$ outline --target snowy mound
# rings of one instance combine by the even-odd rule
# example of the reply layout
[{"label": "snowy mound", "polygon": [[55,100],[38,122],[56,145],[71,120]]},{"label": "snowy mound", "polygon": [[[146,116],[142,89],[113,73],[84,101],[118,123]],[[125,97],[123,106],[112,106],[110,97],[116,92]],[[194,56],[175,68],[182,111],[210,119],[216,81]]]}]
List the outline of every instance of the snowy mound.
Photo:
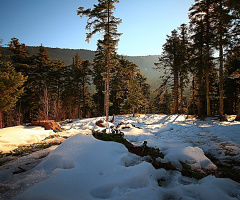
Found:
[{"label": "snowy mound", "polygon": [[240,198],[240,184],[228,179],[218,179],[212,176],[209,176],[199,181],[190,178],[184,177],[177,171],[168,172],[163,169],[155,170],[150,163],[142,162],[137,156],[130,154],[124,146],[120,144],[112,142],[105,142],[97,140],[91,136],[81,135],[76,135],[66,141],[55,150],[51,152],[47,159],[38,165],[35,169],[36,173],[48,174],[49,178],[43,181],[38,183],[15,198],[15,200],[40,200],[44,199],[59,200],[76,200],[81,199],[94,200],[98,199],[119,200],[126,200],[131,199],[144,200],[148,199],[152,200],[167,199],[209,199],[213,200],[226,199],[232,200]]},{"label": "snowy mound", "polygon": [[[39,183],[26,191],[16,199],[22,200],[43,199],[111,199],[148,199],[146,198],[157,199],[159,195],[157,189],[158,188],[156,171],[151,164],[144,162],[131,166],[125,166],[127,162],[133,162],[133,158],[137,158],[129,153],[123,145],[111,142],[103,142],[95,139],[91,136],[77,135],[66,141],[50,154],[46,160],[37,166],[36,170],[43,170],[52,176],[50,178]],[[152,194],[148,194],[150,190]]]}]

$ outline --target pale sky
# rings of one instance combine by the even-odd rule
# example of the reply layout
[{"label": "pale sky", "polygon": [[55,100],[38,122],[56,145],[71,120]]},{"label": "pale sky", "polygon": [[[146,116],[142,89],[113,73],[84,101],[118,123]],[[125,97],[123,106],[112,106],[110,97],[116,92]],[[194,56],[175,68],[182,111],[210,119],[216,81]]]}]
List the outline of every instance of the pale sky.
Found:
[{"label": "pale sky", "polygon": [[[91,39],[90,43],[85,42],[86,36],[86,18],[81,19],[77,14],[77,7],[92,8],[93,4],[97,4],[98,0],[0,0],[0,39],[3,39],[3,45],[9,44],[12,37],[18,38],[20,43],[24,43],[28,46],[39,46],[42,44],[46,47],[54,47],[76,49],[81,49],[96,50],[96,45],[97,39],[102,35],[97,35]],[[194,5],[194,0],[120,0],[120,4],[115,4],[116,8],[114,16],[122,19],[122,23],[118,27],[118,32],[122,33],[118,47],[118,53],[121,55],[137,56],[146,55],[159,55],[162,51],[162,46],[166,40],[166,35],[170,35],[172,30],[177,28],[183,23],[188,23],[188,10],[193,3]]]}]

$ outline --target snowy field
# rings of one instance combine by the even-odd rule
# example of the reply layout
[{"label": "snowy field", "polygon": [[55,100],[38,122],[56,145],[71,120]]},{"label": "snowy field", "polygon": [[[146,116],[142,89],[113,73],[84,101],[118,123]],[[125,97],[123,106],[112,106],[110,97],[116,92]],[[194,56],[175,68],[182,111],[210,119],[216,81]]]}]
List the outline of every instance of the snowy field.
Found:
[{"label": "snowy field", "polygon": [[[121,144],[113,142],[106,142],[95,139],[91,134],[91,130],[101,129],[94,124],[99,118],[75,120],[71,123],[63,122],[63,128],[67,129],[59,135],[71,136],[59,146],[55,146],[9,161],[0,167],[0,199],[33,200],[94,200],[98,199],[119,200],[199,200],[235,200],[240,199],[240,184],[228,178],[219,178],[209,175],[199,180],[181,175],[183,164],[187,164],[192,169],[196,171],[206,171],[214,173],[218,168],[208,155],[212,155],[222,163],[230,168],[239,172],[240,168],[240,122],[221,122],[213,118],[207,118],[204,122],[193,118],[188,119],[182,115],[141,115],[134,118],[130,116],[116,116],[114,125],[125,122],[119,129],[124,133],[124,137],[135,145],[142,145],[145,140],[148,146],[158,148],[164,154],[164,158],[157,158],[160,162],[172,164],[177,170],[156,169],[143,158],[131,153]],[[20,127],[0,129],[0,151],[6,152],[13,150],[17,146],[35,142],[39,142],[48,136],[55,133],[34,127]],[[234,166],[228,163],[235,163]]]}]

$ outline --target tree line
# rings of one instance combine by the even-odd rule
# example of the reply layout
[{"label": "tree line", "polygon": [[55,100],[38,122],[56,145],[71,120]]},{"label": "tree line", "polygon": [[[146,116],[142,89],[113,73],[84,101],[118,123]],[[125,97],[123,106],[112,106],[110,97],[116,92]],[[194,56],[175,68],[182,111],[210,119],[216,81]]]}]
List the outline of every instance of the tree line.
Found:
[{"label": "tree line", "polygon": [[[71,65],[66,65],[59,60],[51,61],[45,47],[41,45],[38,54],[30,56],[25,45],[16,38],[11,39],[9,47],[12,53],[8,61],[4,58],[0,59],[1,70],[0,79],[0,107],[1,127],[14,125],[44,119],[53,119],[57,121],[68,118],[79,118],[106,115],[107,122],[109,114],[144,113],[158,113],[173,114],[180,113],[197,115],[201,117],[218,114],[223,121],[225,114],[237,114],[236,121],[240,119],[239,82],[240,75],[239,34],[239,2],[235,0],[196,0],[189,10],[189,25],[183,24],[168,35],[158,62],[155,69],[164,71],[157,94],[152,101],[150,97],[150,86],[146,82],[146,78],[141,73],[137,65],[125,59],[116,53],[117,46],[121,33],[117,33],[117,26],[121,23],[121,19],[114,17],[115,4],[119,0],[98,0],[98,4],[91,8],[78,7],[77,15],[88,18],[86,26],[86,40],[89,41],[94,34],[100,32],[103,37],[97,41],[97,50],[93,62],[82,60],[78,53],[73,57]],[[89,88],[92,83],[95,87],[93,94]],[[186,95],[187,90],[191,92]]]},{"label": "tree line", "polygon": [[[240,120],[240,70],[240,59],[239,55],[240,45],[240,29],[239,25],[240,19],[240,5],[239,1],[233,0],[195,0],[195,4],[189,9],[189,25],[183,24],[178,28],[173,30],[167,37],[166,42],[163,46],[163,52],[159,58],[159,62],[155,64],[157,69],[163,71],[162,81],[154,101],[154,105],[161,113],[163,108],[165,113],[185,113],[197,115],[200,117],[219,115],[220,119],[224,120],[224,114],[237,114],[236,120]],[[186,87],[190,87],[190,98],[186,99],[184,91]]]},{"label": "tree line", "polygon": [[[106,61],[104,53],[100,46],[97,51],[93,62],[86,60],[82,60],[78,53],[73,57],[71,65],[65,65],[63,61],[57,60],[52,61],[49,56],[45,47],[41,45],[39,51],[36,55],[30,56],[25,45],[16,38],[12,38],[10,42],[9,47],[11,54],[8,58],[0,57],[0,101],[1,127],[11,126],[38,120],[45,120],[52,119],[58,121],[69,118],[82,118],[96,116],[101,116],[105,114],[104,108],[105,100],[104,96],[105,86],[105,65]],[[109,83],[111,91],[109,97],[111,103],[109,107],[110,114],[132,113],[135,109],[140,112],[147,112],[150,99],[150,86],[146,82],[146,78],[142,76],[138,66],[131,62],[116,54],[111,61],[114,65],[111,69],[110,79]],[[95,86],[94,92],[90,92],[90,84]]]}]

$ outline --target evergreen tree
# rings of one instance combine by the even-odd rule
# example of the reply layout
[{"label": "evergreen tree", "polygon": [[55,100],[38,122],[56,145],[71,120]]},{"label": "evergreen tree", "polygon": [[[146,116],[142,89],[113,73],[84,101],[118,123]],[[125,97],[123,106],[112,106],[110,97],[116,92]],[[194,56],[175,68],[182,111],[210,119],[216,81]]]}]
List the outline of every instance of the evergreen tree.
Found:
[{"label": "evergreen tree", "polygon": [[140,112],[144,112],[149,108],[150,100],[150,88],[149,84],[146,83],[146,79],[141,73],[137,65],[125,59],[121,58],[119,62],[120,62],[120,66],[126,70],[122,71],[115,76],[119,78],[120,79],[116,79],[117,86],[118,84],[117,90],[115,89],[118,99],[122,99],[121,108],[122,112],[132,112],[133,116],[135,116],[136,111]]},{"label": "evergreen tree", "polygon": [[91,64],[89,60],[87,60],[82,62],[81,72],[81,76],[82,92],[82,97],[83,113],[83,118],[86,118],[86,108],[88,104],[86,104],[87,102],[87,97],[89,94],[87,89],[87,85],[90,85],[90,78],[91,72],[90,68]]},{"label": "evergreen tree", "polygon": [[98,43],[98,47],[93,61],[93,72],[92,74],[93,78],[93,82],[96,88],[96,92],[94,95],[95,102],[97,107],[97,114],[101,116],[102,115],[104,114],[104,104],[105,106],[104,98],[105,82],[103,79],[103,74],[105,71],[106,64],[106,60],[104,54],[104,48],[100,45],[102,44]]},{"label": "evergreen tree", "polygon": [[31,89],[29,89],[35,86],[31,82],[31,81],[36,79],[32,78],[33,70],[32,62],[28,52],[25,44],[18,42],[20,41],[16,38],[11,38],[9,49],[12,53],[10,57],[13,66],[17,72],[21,72],[23,75],[28,77],[27,81],[25,81],[24,85],[25,91],[22,96],[17,106],[19,107],[19,112],[23,117],[23,121],[30,121],[28,120],[32,118],[33,109],[32,104],[33,99],[32,97],[33,93]]},{"label": "evergreen tree", "polygon": [[32,120],[36,120],[38,115],[39,109],[41,109],[42,105],[40,97],[44,97],[47,90],[48,96],[49,94],[51,81],[49,79],[49,75],[51,70],[53,66],[53,64],[48,53],[46,49],[42,44],[39,48],[39,51],[37,55],[33,55],[31,58],[31,70],[28,76],[29,77],[27,82],[26,83],[26,88],[27,92],[26,101],[25,99],[27,105],[31,110],[29,116],[30,114],[32,116]]},{"label": "evergreen tree", "polygon": [[230,11],[227,7],[227,0],[219,0],[215,2],[214,2],[213,6],[214,10],[212,11],[213,13],[213,20],[215,31],[215,46],[216,48],[219,52],[219,97],[220,101],[219,110],[219,116],[222,121],[224,117],[223,114],[224,114],[223,107],[223,99],[224,95],[223,86],[223,67],[224,55],[226,48],[230,43],[229,38],[229,28],[231,24],[231,20]]},{"label": "evergreen tree", "polygon": [[147,78],[142,75],[140,71],[135,75],[138,77],[136,77],[138,81],[140,89],[140,94],[139,92],[140,97],[140,101],[138,107],[139,107],[139,111],[142,113],[150,113],[148,112],[150,108],[150,86],[147,82],[146,84]]},{"label": "evergreen tree", "polygon": [[[86,118],[87,111],[87,107],[93,109],[93,104],[91,95],[86,85],[90,85],[90,78],[91,72],[90,68],[91,64],[87,59],[87,61],[83,61],[77,53],[74,57],[73,59],[73,63],[70,67],[69,65],[65,75],[66,77],[66,84],[65,88],[63,92],[63,99],[67,113],[67,117],[71,117],[71,118],[75,117],[79,118],[82,117]],[[91,111],[90,111],[87,113],[91,113]],[[76,113],[76,116],[74,114],[72,113]]]},{"label": "evergreen tree", "polygon": [[170,92],[169,94],[168,88],[166,86],[165,91],[158,90],[158,92],[157,94],[154,98],[153,103],[154,109],[154,113],[165,114],[171,114],[172,102],[173,104],[172,100],[172,96]]},{"label": "evergreen tree", "polygon": [[240,29],[240,2],[237,0],[228,0],[226,4],[226,5],[230,11],[231,19],[232,17],[232,22],[230,27],[231,27],[229,31],[230,31],[230,33],[231,49],[232,49],[239,44],[240,40],[240,33],[239,35]]},{"label": "evergreen tree", "polygon": [[207,106],[206,112],[207,116],[211,116],[210,98],[209,93],[210,95],[210,83],[209,78],[212,65],[212,58],[213,50],[212,50],[214,34],[212,24],[213,17],[211,16],[213,8],[212,6],[213,0],[195,0],[195,4],[189,9],[190,13],[189,15],[190,21],[190,28],[193,34],[192,38],[193,40],[193,46],[196,50],[197,56],[197,62],[196,62],[198,70],[199,88],[203,88],[204,83],[203,76],[204,74],[205,82],[205,90],[200,91],[199,98],[199,102],[198,115],[201,116],[203,115],[202,111],[204,106],[203,105],[204,99],[203,101],[203,96],[205,93],[206,101],[206,108]]},{"label": "evergreen tree", "polygon": [[240,47],[238,46],[236,46],[233,50],[232,54],[228,55],[225,67],[226,68],[225,72],[227,76],[226,80],[225,78],[226,95],[227,97],[225,101],[226,106],[229,113],[229,114],[233,114],[235,110],[235,112],[237,115],[236,119],[235,120],[239,121],[240,119],[240,83],[240,57]]},{"label": "evergreen tree", "polygon": [[157,69],[164,70],[166,74],[167,79],[163,80],[166,84],[167,82],[172,75],[173,77],[173,88],[174,104],[173,113],[175,114],[179,113],[178,105],[179,91],[178,93],[179,85],[179,73],[181,62],[182,57],[181,56],[181,41],[176,30],[173,30],[171,36],[167,36],[167,40],[165,44],[163,46],[163,52],[161,56],[160,58],[159,56],[159,63],[154,63],[157,67]]},{"label": "evergreen tree", "polygon": [[132,111],[133,117],[135,116],[135,112],[138,106],[140,99],[140,94],[141,96],[140,90],[139,83],[138,81],[135,73],[136,73],[137,66],[135,64],[131,63],[131,65],[129,65],[127,70],[129,74],[128,75],[129,79],[128,82],[128,86],[127,95],[125,99],[124,98],[123,106],[122,104],[123,109],[131,109]]},{"label": "evergreen tree", "polygon": [[121,34],[117,33],[117,25],[121,23],[121,19],[115,18],[113,14],[115,9],[114,3],[118,3],[120,1],[116,0],[98,0],[98,5],[94,5],[94,9],[86,9],[85,11],[83,7],[79,7],[78,12],[77,14],[81,17],[86,16],[88,17],[88,22],[86,26],[86,29],[90,32],[88,33],[87,34],[87,42],[95,33],[99,32],[103,32],[104,34],[104,39],[101,41],[103,46],[105,49],[105,54],[107,62],[106,69],[106,76],[105,80],[106,84],[105,95],[105,105],[106,119],[108,122],[109,108],[110,103],[109,101],[110,87],[109,89],[110,81],[111,59],[116,53],[115,54],[116,49],[115,49],[119,39],[118,39]]},{"label": "evergreen tree", "polygon": [[10,44],[9,47],[10,51],[14,54],[10,56],[13,64],[13,66],[17,72],[22,72],[24,76],[25,75],[28,75],[29,69],[29,67],[30,57],[25,44],[23,43],[19,43],[19,40],[16,38],[11,38]]},{"label": "evergreen tree", "polygon": [[188,81],[188,76],[190,65],[189,67],[190,51],[190,44],[189,39],[188,28],[186,24],[182,24],[178,29],[179,29],[180,47],[180,50],[181,58],[179,70],[179,83],[180,81],[179,88],[180,88],[179,93],[180,93],[179,97],[180,113],[183,114],[183,100],[184,102],[183,97],[184,88],[186,84]]},{"label": "evergreen tree", "polygon": [[23,92],[23,87],[22,87],[27,78],[23,76],[20,72],[16,72],[14,68],[10,62],[2,62],[0,59],[0,111],[1,129],[3,126],[2,120],[3,116],[3,112],[4,112],[12,108],[16,103],[19,97]]},{"label": "evergreen tree", "polygon": [[64,66],[64,62],[62,62],[59,60],[55,60],[48,74],[48,80],[49,84],[48,89],[50,95],[51,93],[51,114],[51,118],[57,121],[60,121],[63,117],[64,119],[64,111],[62,107],[63,99],[62,100],[62,95],[64,90],[66,77],[65,76],[66,67]]}]

